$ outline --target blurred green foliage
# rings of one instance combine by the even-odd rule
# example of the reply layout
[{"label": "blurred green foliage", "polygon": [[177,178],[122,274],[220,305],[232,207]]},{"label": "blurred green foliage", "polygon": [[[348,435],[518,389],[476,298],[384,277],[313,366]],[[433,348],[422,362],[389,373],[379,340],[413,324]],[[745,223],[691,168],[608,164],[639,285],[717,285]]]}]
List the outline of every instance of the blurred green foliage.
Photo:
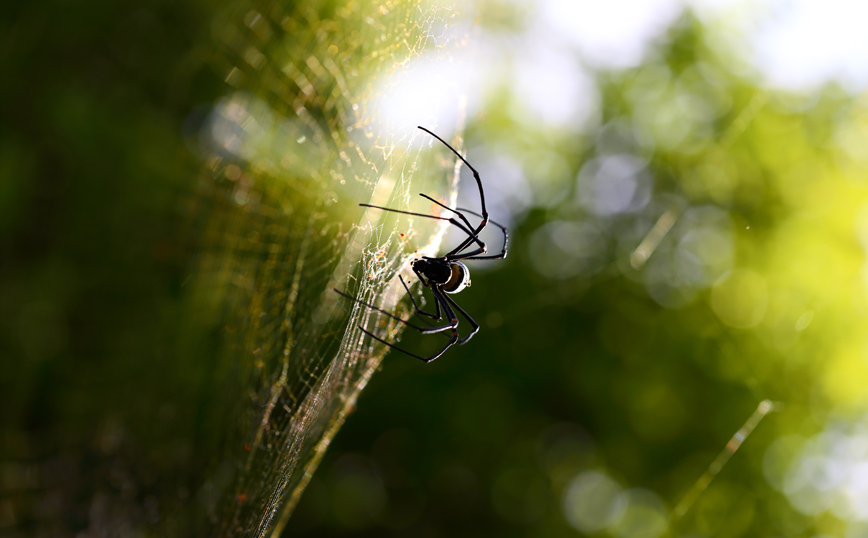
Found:
[{"label": "blurred green foliage", "polygon": [[71,535],[89,528],[133,529],[162,511],[180,534],[190,532],[193,514],[183,524],[158,502],[169,491],[183,499],[195,481],[189,449],[197,422],[197,397],[207,369],[181,370],[172,366],[192,348],[202,358],[214,351],[207,340],[188,342],[176,329],[185,317],[178,301],[190,256],[200,241],[179,209],[202,165],[185,145],[185,122],[196,107],[213,103],[224,87],[207,63],[207,25],[213,6],[203,2],[91,2],[87,4],[11,2],[2,7],[2,62],[5,80],[0,87],[0,169],[2,173],[0,201],[0,393],[1,527],[5,535]]},{"label": "blurred green foliage", "polygon": [[[618,536],[642,536],[662,513],[670,536],[846,535],[862,521],[810,500],[794,501],[799,491],[781,485],[806,439],[832,424],[858,424],[866,404],[864,261],[868,103],[831,85],[807,96],[774,92],[731,68],[731,54],[711,47],[702,23],[685,15],[642,66],[595,75],[602,100],[599,121],[588,133],[544,125],[504,86],[469,125],[466,145],[514,156],[540,196],[516,218],[508,260],[474,272],[473,287],[456,298],[484,326],[473,341],[427,366],[394,352],[374,378],[313,478],[285,534],[296,536],[570,536],[605,529]],[[215,68],[221,58],[208,27],[218,6],[207,2],[89,3],[86,10],[61,1],[0,7],[4,82],[0,87],[0,434],[0,531],[12,535],[72,535],[84,530],[158,528],[179,536],[206,533],[211,521],[200,503],[191,503],[229,433],[219,431],[217,408],[234,404],[213,399],[210,362],[222,338],[207,318],[193,332],[178,330],[200,313],[185,302],[184,279],[204,242],[204,226],[187,205],[202,167],[189,143],[198,112],[230,91]],[[623,154],[640,160],[648,180],[647,202],[627,211],[604,213],[592,204],[598,186],[585,180]],[[765,398],[777,404],[682,519],[671,518],[672,511]],[[623,491],[642,511],[605,525],[583,511],[584,492]],[[676,222],[641,268],[630,266],[631,254],[667,210]],[[406,333],[401,343],[410,350],[424,345],[423,339]],[[497,189],[497,179],[480,169],[488,189]],[[497,26],[517,24],[504,14]]]}]

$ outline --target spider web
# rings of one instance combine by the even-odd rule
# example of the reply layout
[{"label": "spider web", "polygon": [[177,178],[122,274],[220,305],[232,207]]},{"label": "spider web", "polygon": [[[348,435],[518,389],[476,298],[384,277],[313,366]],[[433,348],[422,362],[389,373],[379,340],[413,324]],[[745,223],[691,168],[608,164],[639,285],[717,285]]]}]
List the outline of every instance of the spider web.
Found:
[{"label": "spider web", "polygon": [[222,457],[206,472],[205,505],[220,536],[279,536],[323,454],[387,350],[361,333],[359,324],[391,341],[402,329],[394,320],[337,295],[335,287],[392,312],[405,292],[396,277],[414,255],[436,251],[444,228],[436,221],[358,207],[363,202],[436,214],[435,206],[416,195],[428,191],[445,203],[453,203],[460,164],[441,146],[414,126],[426,118],[404,118],[405,124],[392,126],[381,118],[389,97],[424,53],[427,62],[447,60],[460,37],[450,24],[456,9],[448,2],[406,2],[384,4],[307,2],[296,5],[245,3],[222,14],[212,28],[222,49],[213,59],[232,89],[210,112],[199,139],[206,170],[191,203],[192,228],[204,230],[204,247],[189,283],[199,319],[207,319],[219,334],[219,348],[208,366],[212,373],[208,416],[221,436]]}]

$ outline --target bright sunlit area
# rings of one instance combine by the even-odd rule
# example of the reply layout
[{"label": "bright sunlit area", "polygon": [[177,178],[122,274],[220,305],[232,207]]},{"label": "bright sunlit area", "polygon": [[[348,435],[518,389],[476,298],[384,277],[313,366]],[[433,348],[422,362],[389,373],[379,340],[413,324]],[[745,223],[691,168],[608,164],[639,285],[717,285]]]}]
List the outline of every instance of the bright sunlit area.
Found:
[{"label": "bright sunlit area", "polygon": [[53,0],[3,10],[0,157],[0,536],[439,537],[861,537],[868,533],[868,142],[868,4],[845,0],[639,0],[332,1],[151,2],[128,6],[93,0],[82,10]]}]

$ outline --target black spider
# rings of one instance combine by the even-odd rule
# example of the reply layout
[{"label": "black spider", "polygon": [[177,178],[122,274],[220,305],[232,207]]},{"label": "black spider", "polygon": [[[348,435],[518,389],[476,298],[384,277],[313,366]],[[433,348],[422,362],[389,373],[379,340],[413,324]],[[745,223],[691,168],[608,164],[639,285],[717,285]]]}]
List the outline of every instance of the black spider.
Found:
[{"label": "black spider", "polygon": [[[460,292],[471,284],[469,270],[462,260],[502,259],[507,256],[508,232],[506,227],[490,219],[485,204],[484,192],[479,174],[466,159],[440,137],[422,126],[417,127],[430,134],[452,151],[471,170],[479,188],[481,207],[481,214],[462,208],[452,209],[424,194],[420,195],[457,216],[460,221],[453,217],[434,216],[366,204],[359,205],[397,213],[447,221],[469,236],[443,257],[423,257],[412,261],[412,269],[422,284],[432,290],[436,311],[432,313],[421,310],[403,278],[399,274],[399,279],[410,297],[417,315],[429,317],[438,321],[442,320],[444,313],[448,321],[446,325],[426,328],[420,327],[375,306],[359,300],[335,289],[340,294],[367,307],[380,312],[424,334],[431,334],[451,331],[450,341],[432,356],[423,357],[389,343],[360,326],[360,330],[388,346],[425,362],[430,362],[440,357],[454,344],[462,345],[471,339],[479,330],[479,325],[448,295]],[[487,246],[478,236],[489,222],[502,230],[504,238],[502,251],[495,255],[487,255]],[[457,328],[459,323],[455,311],[464,316],[472,327],[470,334],[460,339]],[[468,213],[482,219],[478,226],[474,228],[463,213]],[[477,246],[472,250],[465,252],[473,246]]]}]

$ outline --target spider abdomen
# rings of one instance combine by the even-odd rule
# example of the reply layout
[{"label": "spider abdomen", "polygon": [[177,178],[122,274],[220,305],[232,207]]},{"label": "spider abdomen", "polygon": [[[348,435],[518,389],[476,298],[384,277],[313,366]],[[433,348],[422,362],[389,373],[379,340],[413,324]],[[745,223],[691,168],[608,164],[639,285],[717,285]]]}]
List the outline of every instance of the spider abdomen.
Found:
[{"label": "spider abdomen", "polygon": [[454,294],[462,291],[465,287],[469,287],[471,284],[469,270],[463,263],[452,261],[454,262],[450,262],[451,270],[451,274],[449,280],[442,285],[441,289],[447,293]]}]

